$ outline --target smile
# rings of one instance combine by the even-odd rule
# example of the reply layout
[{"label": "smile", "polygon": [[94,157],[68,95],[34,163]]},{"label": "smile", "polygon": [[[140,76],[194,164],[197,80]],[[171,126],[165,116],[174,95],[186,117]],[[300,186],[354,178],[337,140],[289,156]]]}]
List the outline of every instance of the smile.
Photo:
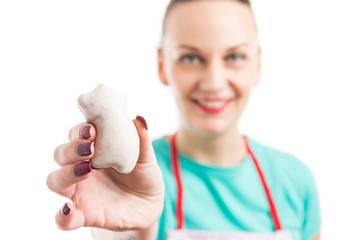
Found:
[{"label": "smile", "polygon": [[213,100],[209,101],[197,100],[192,101],[203,111],[207,113],[212,113],[212,114],[221,112],[230,104],[231,100]]}]

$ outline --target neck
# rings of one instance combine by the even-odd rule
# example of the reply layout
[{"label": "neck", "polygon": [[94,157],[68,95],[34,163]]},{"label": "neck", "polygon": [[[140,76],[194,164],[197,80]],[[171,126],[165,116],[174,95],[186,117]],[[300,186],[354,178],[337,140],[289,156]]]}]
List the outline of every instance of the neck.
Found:
[{"label": "neck", "polygon": [[223,167],[229,167],[234,166],[242,162],[246,155],[246,149],[241,135],[238,133],[237,128],[231,131],[227,131],[227,132],[220,135],[208,135],[200,134],[196,132],[189,130],[183,127],[179,131],[177,135],[176,141],[176,145],[179,152],[192,159],[199,163],[206,164],[215,165]]}]

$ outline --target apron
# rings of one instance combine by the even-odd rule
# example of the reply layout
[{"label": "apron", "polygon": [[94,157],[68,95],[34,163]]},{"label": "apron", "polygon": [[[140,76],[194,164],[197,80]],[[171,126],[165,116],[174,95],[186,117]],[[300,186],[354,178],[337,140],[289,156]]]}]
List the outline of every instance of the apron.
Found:
[{"label": "apron", "polygon": [[264,189],[270,208],[270,215],[275,228],[274,232],[263,233],[249,232],[218,232],[198,230],[185,230],[184,227],[183,194],[183,188],[180,171],[180,163],[175,143],[176,137],[176,132],[171,138],[171,160],[173,172],[177,186],[177,197],[175,210],[177,222],[177,229],[168,231],[167,240],[239,240],[292,240],[292,237],[289,231],[282,229],[281,225],[271,193],[263,173],[258,162],[249,145],[247,138],[244,135],[244,142],[256,168]]}]

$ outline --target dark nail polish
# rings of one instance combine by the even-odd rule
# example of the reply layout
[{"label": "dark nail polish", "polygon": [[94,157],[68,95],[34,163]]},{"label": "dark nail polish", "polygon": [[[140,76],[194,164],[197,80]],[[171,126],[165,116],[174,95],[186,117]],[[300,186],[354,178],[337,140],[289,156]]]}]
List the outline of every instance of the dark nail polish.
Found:
[{"label": "dark nail polish", "polygon": [[86,142],[79,144],[77,148],[77,153],[81,156],[86,156],[91,154],[92,153],[91,150],[91,144],[93,143],[89,142]]},{"label": "dark nail polish", "polygon": [[67,203],[65,203],[61,210],[62,214],[66,216],[69,214],[71,209],[69,207]]},{"label": "dark nail polish", "polygon": [[81,138],[86,139],[90,138],[90,128],[92,127],[88,126],[84,126],[80,131],[80,134]]},{"label": "dark nail polish", "polygon": [[145,125],[146,130],[148,130],[147,123],[145,119],[141,116],[137,116],[136,119],[138,119],[142,121]]},{"label": "dark nail polish", "polygon": [[91,172],[91,162],[89,161],[90,162],[86,162],[76,165],[73,170],[74,175],[78,177],[82,176]]}]

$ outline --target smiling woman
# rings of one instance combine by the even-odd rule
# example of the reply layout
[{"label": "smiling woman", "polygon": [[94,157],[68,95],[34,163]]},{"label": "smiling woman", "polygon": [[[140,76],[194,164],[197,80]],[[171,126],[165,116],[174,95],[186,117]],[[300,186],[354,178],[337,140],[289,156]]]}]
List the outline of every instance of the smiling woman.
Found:
[{"label": "smiling woman", "polygon": [[[247,168],[249,154],[251,150],[247,148],[246,142],[238,131],[238,121],[248,101],[252,88],[260,81],[261,67],[261,59],[256,26],[249,1],[171,1],[164,20],[162,44],[158,51],[158,61],[160,81],[171,88],[180,112],[181,122],[178,133],[173,136],[173,149],[179,150],[183,174],[189,176],[183,180],[187,194],[185,198],[186,219],[184,225],[189,229],[195,229],[225,231],[248,231],[267,232],[272,230],[270,223],[267,228],[258,223],[266,220],[261,216],[254,217],[257,211],[249,206],[238,216],[243,206],[255,204],[258,208],[262,205],[254,199],[245,201],[244,196],[250,196],[262,189],[261,186],[252,185],[258,177],[263,175],[261,169],[258,176],[250,175],[242,181],[252,182],[241,191],[241,176],[248,174],[237,168]],[[291,231],[292,239],[310,239],[319,231],[320,219],[316,189],[313,180],[304,186],[298,185],[304,176],[312,177],[309,171],[301,162],[286,154],[277,152],[251,140],[251,147],[257,150],[256,155],[262,155],[261,164],[268,178],[264,180],[264,189],[268,190],[267,181],[275,189],[281,188],[276,194],[280,197],[274,201],[280,203],[290,189],[306,189],[311,192],[311,211],[303,209],[303,204],[309,200],[304,196],[300,197],[298,192],[280,205],[278,211],[270,207],[268,219],[277,212],[284,217],[283,228]],[[166,144],[159,140],[154,145],[162,169],[171,169],[168,159]],[[160,229],[173,228],[171,215],[164,213],[161,219]],[[207,168],[211,168],[233,184],[218,185],[216,177],[212,177]],[[299,205],[295,208],[304,212],[299,216],[289,214],[289,207],[297,201]],[[170,189],[179,189],[183,186],[172,186],[171,179],[165,179],[165,185]],[[232,195],[226,198],[222,188],[233,189]],[[209,197],[198,196],[195,200],[190,196],[200,191]],[[275,230],[281,230],[277,226],[281,220],[273,218]],[[294,179],[283,178],[278,175],[293,175]],[[221,198],[221,203],[213,200],[217,194]],[[201,173],[208,173],[205,178],[195,176]],[[165,195],[165,204],[173,198]],[[273,201],[270,195],[268,199],[271,207]],[[296,170],[302,169],[301,173],[293,174]],[[206,219],[217,219],[213,221],[203,219],[206,214]],[[237,174],[229,173],[230,168]],[[207,211],[215,208],[214,213]],[[222,210],[221,204],[227,206]],[[226,211],[232,212],[228,217]],[[271,183],[278,180],[279,184]],[[166,138],[169,143],[172,138]],[[261,199],[260,195],[255,199]],[[297,223],[293,225],[289,222]]]},{"label": "smiling woman", "polygon": [[90,170],[82,167],[92,159],[95,149],[88,149],[87,154],[78,155],[79,146],[89,146],[96,138],[96,129],[92,123],[82,123],[73,128],[69,143],[59,146],[55,152],[55,158],[62,168],[49,175],[47,184],[51,190],[71,199],[73,203],[66,203],[56,217],[59,227],[63,229],[74,229],[83,226],[94,226],[93,235],[95,239],[135,237],[139,239],[228,239],[232,238],[265,239],[318,239],[321,222],[318,198],[315,182],[311,172],[301,161],[290,154],[268,147],[239,132],[238,122],[244,111],[254,86],[259,83],[261,74],[261,54],[254,17],[248,1],[189,0],[185,1],[174,0],[170,2],[164,19],[162,41],[158,53],[158,72],[160,81],[171,89],[180,113],[180,125],[176,134],[163,137],[151,142],[147,130],[146,122],[141,116],[134,120],[140,139],[140,156],[134,169],[130,174],[122,175],[110,169]]},{"label": "smiling woman", "polygon": [[[198,130],[203,129],[204,134],[209,131],[220,133],[225,131],[235,130],[237,121],[245,107],[251,89],[260,79],[260,55],[254,19],[249,7],[241,1],[227,1],[223,2],[215,1],[173,1],[165,19],[162,45],[159,51],[159,66],[160,78],[163,83],[173,86],[175,98],[182,116],[182,123],[186,129],[192,132],[191,128],[197,126]],[[212,10],[218,8],[216,12]]]}]

